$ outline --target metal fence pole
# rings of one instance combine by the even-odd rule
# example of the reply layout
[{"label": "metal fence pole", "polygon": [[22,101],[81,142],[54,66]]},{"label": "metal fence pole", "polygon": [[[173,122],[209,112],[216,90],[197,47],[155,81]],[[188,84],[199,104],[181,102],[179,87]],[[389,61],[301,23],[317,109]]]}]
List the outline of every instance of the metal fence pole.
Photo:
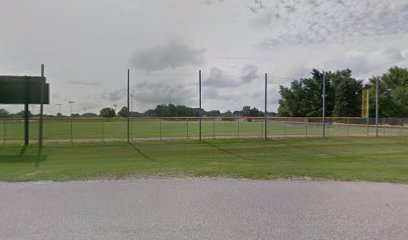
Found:
[{"label": "metal fence pole", "polygon": [[201,103],[201,70],[199,70],[199,141],[201,141],[202,137],[202,113],[201,106],[202,108]]},{"label": "metal fence pole", "polygon": [[402,127],[404,124],[403,120],[402,119],[401,117],[400,119],[400,137],[402,137]]},{"label": "metal fence pole", "polygon": [[213,139],[215,139],[215,118],[213,118]]},{"label": "metal fence pole", "polygon": [[322,101],[323,105],[322,108],[322,113],[323,131],[323,138],[327,137],[326,136],[326,118],[325,120],[326,114],[326,74],[327,73],[323,72],[323,88]]},{"label": "metal fence pole", "polygon": [[187,139],[189,139],[189,119],[187,116],[186,121],[186,127]]},{"label": "metal fence pole", "polygon": [[130,143],[130,69],[128,69],[127,74],[127,142]]},{"label": "metal fence pole", "polygon": [[265,104],[264,109],[265,107],[264,116],[265,127],[264,129],[265,133],[264,131],[264,138],[267,139],[267,117],[268,119],[267,112],[267,73],[265,73],[265,98],[264,96],[265,100]]},{"label": "metal fence pole", "polygon": [[133,143],[134,139],[134,132],[135,126],[134,128],[135,123],[135,119],[130,118],[132,119],[130,119],[131,123],[131,140]]},{"label": "metal fence pole", "polygon": [[369,136],[369,124],[370,126],[369,118],[366,119],[367,131],[367,136]]},{"label": "metal fence pole", "polygon": [[237,122],[238,122],[237,127],[237,137],[240,138],[240,122],[239,124],[240,120],[240,117],[238,117]]},{"label": "metal fence pole", "polygon": [[286,123],[287,119],[285,117],[284,122],[284,134],[285,138],[287,134],[286,131]]},{"label": "metal fence pole", "polygon": [[7,128],[7,124],[6,126],[7,122],[5,118],[3,121],[3,142],[5,145],[7,138],[7,132],[6,134]]},{"label": "metal fence pole", "polygon": [[347,137],[349,137],[350,123],[350,119],[348,119],[346,120],[347,126]]},{"label": "metal fence pole", "polygon": [[71,145],[73,142],[73,124],[72,115],[70,118],[70,135]]},{"label": "metal fence pole", "polygon": [[159,127],[160,135],[160,142],[162,139],[162,121],[160,117]]},{"label": "metal fence pole", "polygon": [[379,126],[379,118],[378,120],[379,116],[379,79],[377,76],[376,81],[376,104],[375,115],[376,131],[376,137],[378,137],[379,133],[378,124]]},{"label": "metal fence pole", "polygon": [[308,120],[306,117],[305,122],[305,127],[306,137],[308,137]]},{"label": "metal fence pole", "polygon": [[[43,143],[43,111],[44,93],[44,83],[45,82],[41,81],[40,92],[40,111],[39,128],[39,144],[40,148],[42,147]],[[44,77],[44,64],[41,64],[41,77]]]},{"label": "metal fence pole", "polygon": [[102,142],[104,142],[104,119],[102,118],[101,122],[102,136]]}]

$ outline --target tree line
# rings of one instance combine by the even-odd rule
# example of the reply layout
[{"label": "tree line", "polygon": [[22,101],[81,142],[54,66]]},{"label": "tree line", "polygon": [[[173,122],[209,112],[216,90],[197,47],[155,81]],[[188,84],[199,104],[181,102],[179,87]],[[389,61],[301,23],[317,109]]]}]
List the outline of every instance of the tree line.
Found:
[{"label": "tree line", "polygon": [[[352,71],[348,69],[325,73],[326,101],[326,116],[345,117],[357,117],[361,116],[362,102],[362,90],[367,88],[369,92],[370,112],[370,117],[375,117],[375,96],[376,92],[375,85],[377,78],[379,81],[379,109],[380,117],[396,117],[408,117],[408,70],[404,68],[393,67],[380,76],[376,76],[369,79],[368,83],[364,84],[362,80],[358,80],[352,76]],[[280,86],[280,92],[281,98],[279,101],[278,116],[302,117],[312,117],[321,116],[323,103],[322,95],[323,85],[323,72],[313,69],[311,73],[311,77],[292,81],[289,87]]]}]

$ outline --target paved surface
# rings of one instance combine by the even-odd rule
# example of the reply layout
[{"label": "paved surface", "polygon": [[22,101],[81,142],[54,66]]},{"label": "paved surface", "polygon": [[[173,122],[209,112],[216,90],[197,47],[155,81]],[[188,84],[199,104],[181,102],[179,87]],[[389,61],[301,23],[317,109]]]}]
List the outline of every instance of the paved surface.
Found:
[{"label": "paved surface", "polygon": [[260,181],[217,179],[135,179],[119,181],[101,181],[54,183],[50,182],[20,183],[0,183],[0,240],[57,239],[235,239],[379,239],[408,239],[408,185],[372,183],[325,182],[284,180],[280,181]]}]

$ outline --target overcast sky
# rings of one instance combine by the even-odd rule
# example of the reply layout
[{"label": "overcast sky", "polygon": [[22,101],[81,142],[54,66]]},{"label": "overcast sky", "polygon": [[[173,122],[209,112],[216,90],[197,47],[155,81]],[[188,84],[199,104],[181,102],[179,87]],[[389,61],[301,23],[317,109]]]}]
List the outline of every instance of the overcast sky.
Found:
[{"label": "overcast sky", "polygon": [[[292,79],[308,76],[312,68],[327,70],[350,68],[358,78],[363,80],[381,73],[394,66],[408,67],[408,0],[197,0],[0,0],[0,75],[39,75],[41,62],[45,64],[47,80],[51,86],[51,104],[45,108],[47,112],[55,114],[58,110],[57,104],[62,103],[63,112],[68,113],[68,100],[74,101],[74,112],[97,112],[101,107],[126,104],[126,71],[131,69],[133,111],[144,111],[161,103],[183,104],[194,107],[198,106],[198,69],[203,71],[203,105],[204,109],[237,110],[246,104],[263,109],[263,76],[266,71],[269,76],[269,109],[276,110],[279,97],[278,90],[279,85],[288,85]],[[1,106],[13,111],[21,110],[22,106]]]}]

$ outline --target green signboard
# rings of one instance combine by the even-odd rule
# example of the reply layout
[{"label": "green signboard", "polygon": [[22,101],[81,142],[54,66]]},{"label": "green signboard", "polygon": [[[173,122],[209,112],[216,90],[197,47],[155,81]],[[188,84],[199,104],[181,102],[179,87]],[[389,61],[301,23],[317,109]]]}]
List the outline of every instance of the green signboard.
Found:
[{"label": "green signboard", "polygon": [[28,76],[0,76],[0,104],[41,104],[41,92],[43,92],[42,104],[49,104],[49,84],[46,83],[46,77]]}]

